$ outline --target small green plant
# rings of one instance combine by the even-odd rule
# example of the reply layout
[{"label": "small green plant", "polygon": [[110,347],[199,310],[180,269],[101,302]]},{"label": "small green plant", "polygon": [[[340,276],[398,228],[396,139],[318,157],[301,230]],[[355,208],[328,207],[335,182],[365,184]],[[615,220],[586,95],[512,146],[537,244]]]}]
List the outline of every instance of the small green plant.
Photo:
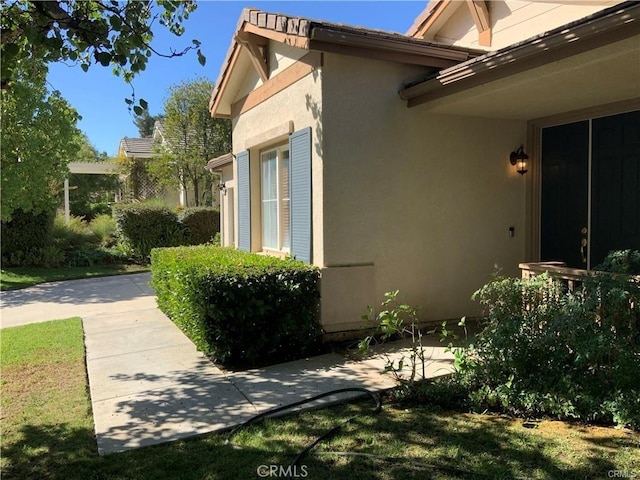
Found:
[{"label": "small green plant", "polygon": [[88,224],[91,231],[99,240],[102,247],[109,247],[114,246],[117,240],[116,233],[116,223],[112,216],[107,214],[99,214],[93,218],[93,220]]},{"label": "small green plant", "polygon": [[[358,349],[363,356],[370,352],[372,343],[383,343],[390,339],[410,338],[410,352],[407,359],[404,355],[397,361],[386,355],[387,360],[385,371],[390,372],[398,382],[412,387],[421,372],[421,378],[425,378],[426,358],[423,342],[423,334],[420,328],[417,310],[413,307],[398,300],[399,290],[391,292],[385,293],[385,299],[381,304],[381,310],[376,314],[372,307],[368,305],[368,313],[361,316],[366,322],[365,328],[374,328],[372,333],[359,342]],[[404,373],[408,362],[408,378]]]},{"label": "small green plant", "polygon": [[99,239],[93,233],[89,227],[89,224],[81,217],[70,215],[68,224],[63,212],[59,211],[54,220],[52,233],[54,244],[60,246],[64,251],[68,251],[95,246],[99,243]]}]

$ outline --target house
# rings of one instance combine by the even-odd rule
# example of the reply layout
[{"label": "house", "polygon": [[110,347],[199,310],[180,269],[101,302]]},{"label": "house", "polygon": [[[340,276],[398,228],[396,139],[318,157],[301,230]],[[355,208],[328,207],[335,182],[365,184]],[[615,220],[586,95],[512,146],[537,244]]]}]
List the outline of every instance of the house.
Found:
[{"label": "house", "polygon": [[578,268],[594,268],[611,249],[640,248],[640,3],[608,1],[463,1],[433,0],[405,35],[248,9],[243,11],[210,102],[211,115],[233,120],[233,153],[210,162],[210,168],[221,173],[222,242],[247,251],[293,256],[321,267],[321,320],[327,335],[339,337],[359,328],[367,305],[378,305],[385,292],[399,289],[407,302],[417,306],[424,321],[440,321],[479,313],[479,306],[470,300],[472,293],[487,282],[497,265],[507,275],[518,276],[520,261],[559,260]]},{"label": "house", "polygon": [[[156,198],[161,198],[170,204],[185,206],[191,206],[195,204],[194,192],[185,190],[182,184],[175,190],[161,185],[148,175],[148,162],[158,155],[158,150],[165,142],[165,134],[163,125],[161,121],[155,121],[153,136],[146,138],[137,138],[125,137],[121,139],[118,151],[118,156],[129,161],[131,169],[125,184],[127,188],[127,196],[131,199],[142,200]],[[213,195],[213,207],[217,206],[217,195]]]}]

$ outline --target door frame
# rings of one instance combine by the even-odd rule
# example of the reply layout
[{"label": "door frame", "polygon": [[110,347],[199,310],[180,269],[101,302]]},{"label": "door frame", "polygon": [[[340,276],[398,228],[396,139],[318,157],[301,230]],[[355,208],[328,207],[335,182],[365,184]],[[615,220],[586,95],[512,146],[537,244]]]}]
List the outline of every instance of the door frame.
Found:
[{"label": "door frame", "polygon": [[528,228],[525,240],[525,262],[539,262],[541,257],[541,226],[542,176],[541,171],[542,129],[548,127],[630,112],[640,110],[640,97],[631,100],[627,100],[538,118],[527,122],[527,143],[530,159],[529,171],[526,175],[525,210],[525,221]]}]

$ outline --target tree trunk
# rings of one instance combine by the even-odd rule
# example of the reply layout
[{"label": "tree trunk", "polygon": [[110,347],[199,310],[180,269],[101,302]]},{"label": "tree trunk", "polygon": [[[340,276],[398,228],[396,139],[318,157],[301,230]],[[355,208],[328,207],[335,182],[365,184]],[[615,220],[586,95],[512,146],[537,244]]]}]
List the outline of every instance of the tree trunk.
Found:
[{"label": "tree trunk", "polygon": [[199,180],[195,179],[192,179],[193,189],[194,193],[194,197],[195,207],[200,206],[199,189]]}]

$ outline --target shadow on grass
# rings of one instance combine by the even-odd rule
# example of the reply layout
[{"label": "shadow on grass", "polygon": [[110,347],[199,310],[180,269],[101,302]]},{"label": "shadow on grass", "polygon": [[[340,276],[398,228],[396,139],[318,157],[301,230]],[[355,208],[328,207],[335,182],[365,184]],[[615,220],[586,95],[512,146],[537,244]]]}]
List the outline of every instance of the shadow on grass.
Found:
[{"label": "shadow on grass", "polygon": [[[387,410],[378,415],[360,417],[315,453],[301,461],[297,471],[300,479],[302,465],[309,479],[344,479],[361,478],[385,480],[429,479],[581,479],[607,478],[608,472],[621,468],[597,452],[568,467],[561,458],[544,451],[543,439],[524,440],[501,420],[459,422],[457,414],[433,411],[423,407],[409,411]],[[213,434],[101,457],[97,453],[92,432],[88,429],[71,429],[64,425],[26,426],[22,428],[22,440],[10,445],[3,445],[3,477],[9,479],[155,479],[160,478],[194,480],[259,478],[257,470],[260,465],[276,465],[285,468],[305,444],[351,414],[368,409],[366,405],[336,407],[327,412],[310,412],[302,416],[272,420],[263,425],[256,425],[239,434],[235,441],[241,448],[225,444],[226,434]],[[339,456],[328,452],[339,450],[364,454],[388,456],[394,448],[399,448],[402,459],[396,462],[383,461],[375,457]],[[601,442],[621,448],[637,448],[632,439],[602,437]]]}]

